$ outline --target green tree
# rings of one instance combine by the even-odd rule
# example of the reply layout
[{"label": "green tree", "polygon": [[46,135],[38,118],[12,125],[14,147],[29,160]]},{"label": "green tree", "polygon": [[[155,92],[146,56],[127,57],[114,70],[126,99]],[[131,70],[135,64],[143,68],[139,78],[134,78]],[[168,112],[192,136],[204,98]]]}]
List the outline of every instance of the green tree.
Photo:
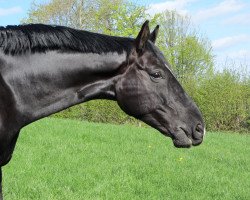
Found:
[{"label": "green tree", "polygon": [[144,6],[140,6],[125,0],[63,0],[52,0],[47,3],[41,3],[39,4],[35,1],[33,2],[30,10],[29,10],[27,18],[23,19],[21,23],[41,23],[61,25],[77,28],[110,35],[127,36],[135,36],[141,26],[141,24],[147,16],[146,12],[146,8]]},{"label": "green tree", "polygon": [[211,130],[240,130],[246,128],[250,129],[250,124],[248,121],[250,118],[250,77],[245,77],[243,78],[239,72],[227,69],[226,68],[223,72],[219,72],[202,81],[197,89],[197,93],[196,96],[199,106],[202,110],[206,120],[207,127]]}]

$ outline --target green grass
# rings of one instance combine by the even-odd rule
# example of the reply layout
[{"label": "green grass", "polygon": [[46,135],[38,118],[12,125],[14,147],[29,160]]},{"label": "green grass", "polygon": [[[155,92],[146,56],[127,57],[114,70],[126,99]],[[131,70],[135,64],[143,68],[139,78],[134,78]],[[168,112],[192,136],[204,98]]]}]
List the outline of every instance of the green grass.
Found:
[{"label": "green grass", "polygon": [[175,200],[229,199],[246,200],[250,199],[250,135],[245,135],[222,133],[208,133],[204,142],[201,146],[189,149],[175,149],[170,139],[163,136],[153,129],[90,123],[68,120],[46,118],[27,127],[21,133],[12,161],[3,168],[3,187],[5,200],[26,199],[59,200],[84,199],[122,199],[126,200],[135,199],[166,199]]}]

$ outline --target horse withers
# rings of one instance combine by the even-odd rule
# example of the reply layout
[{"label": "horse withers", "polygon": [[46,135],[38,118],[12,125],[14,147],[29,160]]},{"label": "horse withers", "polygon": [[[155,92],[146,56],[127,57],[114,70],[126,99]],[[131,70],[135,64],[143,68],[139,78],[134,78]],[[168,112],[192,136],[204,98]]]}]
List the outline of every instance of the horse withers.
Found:
[{"label": "horse withers", "polygon": [[[204,133],[204,124],[201,113],[193,101],[185,92],[171,71],[168,63],[161,52],[155,45],[159,26],[157,26],[151,34],[147,20],[135,39],[123,37],[117,37],[83,31],[61,26],[52,26],[40,24],[0,27],[0,168],[9,162],[11,157],[21,128],[39,119],[77,104],[94,99],[109,99],[117,101],[122,110],[138,119],[143,121],[158,130],[163,134],[171,138],[176,147],[189,147],[198,145],[202,142]],[[0,178],[2,183],[2,172]]]}]

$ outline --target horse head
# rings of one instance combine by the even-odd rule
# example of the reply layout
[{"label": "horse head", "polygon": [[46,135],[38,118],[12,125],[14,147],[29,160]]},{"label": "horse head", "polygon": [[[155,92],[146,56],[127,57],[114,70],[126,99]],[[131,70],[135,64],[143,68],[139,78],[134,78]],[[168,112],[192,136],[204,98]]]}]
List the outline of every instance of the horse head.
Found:
[{"label": "horse head", "polygon": [[116,96],[119,106],[128,114],[133,116],[138,119],[143,121],[149,125],[160,131],[164,135],[172,138],[173,142],[176,147],[189,147],[198,145],[202,143],[205,132],[204,123],[201,113],[195,103],[187,94],[171,71],[170,66],[159,49],[154,45],[159,27],[158,25],[150,35],[148,20],[143,25],[135,41],[131,52],[127,60],[127,65],[122,75],[116,84]]}]

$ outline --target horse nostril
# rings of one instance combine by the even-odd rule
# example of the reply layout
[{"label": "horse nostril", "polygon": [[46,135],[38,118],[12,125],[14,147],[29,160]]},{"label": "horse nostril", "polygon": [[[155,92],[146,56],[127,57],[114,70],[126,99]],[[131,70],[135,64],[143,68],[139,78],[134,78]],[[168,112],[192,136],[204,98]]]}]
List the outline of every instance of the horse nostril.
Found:
[{"label": "horse nostril", "polygon": [[195,139],[202,139],[204,131],[203,126],[200,124],[199,123],[196,127],[194,132],[193,135]]},{"label": "horse nostril", "polygon": [[199,124],[197,125],[195,130],[198,132],[203,133],[203,127]]}]

